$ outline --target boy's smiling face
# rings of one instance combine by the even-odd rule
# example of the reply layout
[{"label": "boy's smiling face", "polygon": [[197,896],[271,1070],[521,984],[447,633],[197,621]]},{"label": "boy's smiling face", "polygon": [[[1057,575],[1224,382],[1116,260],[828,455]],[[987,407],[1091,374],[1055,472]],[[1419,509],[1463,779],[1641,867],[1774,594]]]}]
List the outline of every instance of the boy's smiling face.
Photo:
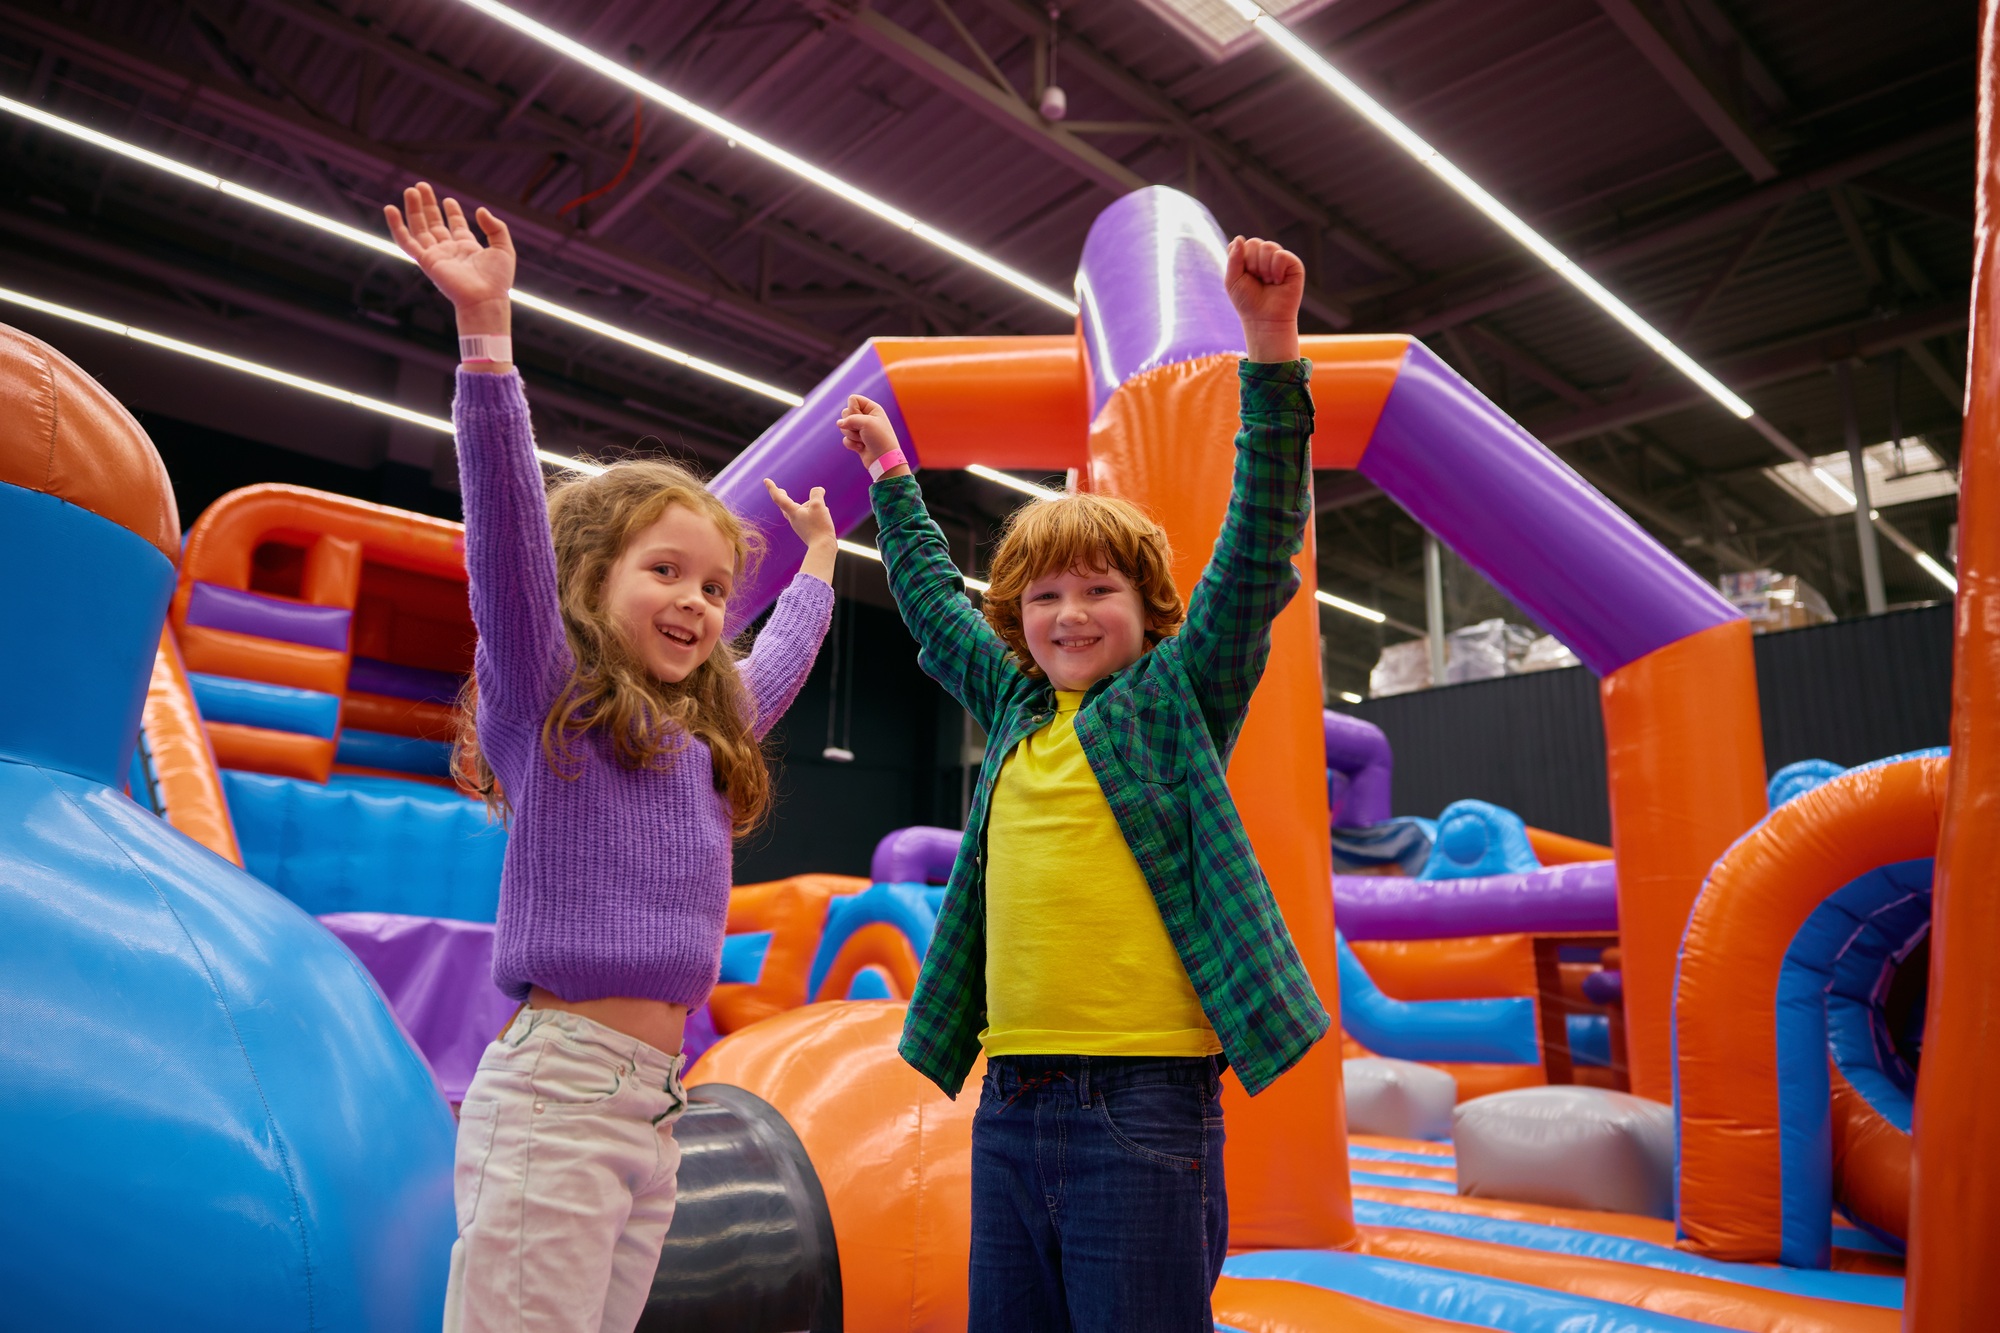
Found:
[{"label": "boy's smiling face", "polygon": [[1127,575],[1113,568],[1098,570],[1071,570],[1047,573],[1031,581],[1022,595],[1021,626],[1031,657],[1057,689],[1080,692],[1138,660],[1146,650],[1146,618],[1143,600]]}]

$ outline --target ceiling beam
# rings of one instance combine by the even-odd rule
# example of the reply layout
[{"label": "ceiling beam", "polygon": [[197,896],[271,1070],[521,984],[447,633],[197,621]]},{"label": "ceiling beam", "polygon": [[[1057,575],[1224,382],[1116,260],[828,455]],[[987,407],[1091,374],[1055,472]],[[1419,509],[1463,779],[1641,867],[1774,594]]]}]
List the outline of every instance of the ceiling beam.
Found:
[{"label": "ceiling beam", "polygon": [[[404,159],[379,142],[357,134],[336,121],[318,119],[244,85],[220,82],[167,58],[157,50],[138,47],[31,0],[0,2],[0,18],[60,49],[73,60],[200,111],[383,184],[429,178],[445,191],[480,200],[494,196],[493,188]],[[501,201],[516,239],[538,250],[559,252],[567,262],[791,350],[828,360],[842,349],[842,340],[833,334],[769,308],[710,279],[679,271],[648,257],[586,236],[553,215]]]},{"label": "ceiling beam", "polygon": [[[297,299],[277,295],[203,270],[196,264],[169,260],[91,235],[74,225],[0,209],[0,231],[70,254],[88,263],[95,277],[110,267],[263,315],[341,343],[447,373],[456,369],[460,358],[444,346],[419,343],[356,322]],[[733,457],[746,441],[712,425],[666,410],[644,416],[586,395],[549,385],[550,376],[531,371],[526,389],[532,403],[639,437],[658,434],[664,422],[698,434],[702,439],[688,441],[688,450],[717,463]]]},{"label": "ceiling beam", "polygon": [[[1963,328],[1967,319],[1966,303],[1946,301],[1891,317],[1850,322],[1706,362],[1715,375],[1741,392],[1820,372],[1838,361],[1879,356],[1892,349]],[[1705,392],[1677,380],[1653,390],[1579,412],[1530,418],[1521,424],[1552,447],[1710,402]]]},{"label": "ceiling beam", "polygon": [[1753,130],[1743,120],[1723,90],[1713,85],[1667,33],[1663,32],[1635,0],[1597,0],[1602,10],[1683,102],[1757,183],[1777,178],[1779,170]]},{"label": "ceiling beam", "polygon": [[[691,129],[681,144],[649,165],[639,179],[626,185],[598,215],[589,221],[588,229],[592,235],[607,235],[618,223],[685,164],[709,137],[706,131],[696,127]],[[824,29],[815,25],[727,100],[720,109],[722,115],[736,115],[795,68],[802,59],[813,52],[824,40]]]},{"label": "ceiling beam", "polygon": [[[1060,124],[1048,123],[1013,90],[960,62],[868,7],[849,10],[836,0],[800,0],[814,13],[869,49],[898,64],[999,127],[1117,196],[1149,186],[1154,183]],[[1346,306],[1312,286],[1303,299],[1306,308],[1338,329],[1350,326],[1353,314]],[[1236,162],[1218,156],[1215,163],[1224,173],[1224,183],[1241,192],[1246,186],[1238,183]],[[1178,136],[1181,128],[1163,120],[1159,131]],[[1239,199],[1254,217],[1255,203]]]},{"label": "ceiling beam", "polygon": [[[1701,213],[1634,236],[1617,239],[1571,258],[1600,279],[1620,265],[1652,256],[1743,223],[1804,195],[1815,193],[1969,135],[1974,123],[1967,117],[1942,124],[1903,139],[1812,170],[1775,180]],[[1461,298],[1462,285],[1448,277],[1430,285],[1433,300],[1443,297],[1452,303],[1427,309],[1417,300],[1385,310],[1380,316],[1361,321],[1369,327],[1390,329],[1425,336],[1568,285],[1554,272],[1543,270],[1502,283],[1477,296]]]},{"label": "ceiling beam", "polygon": [[[1203,124],[1162,89],[1130,72],[1074,31],[1061,37],[1061,67],[1082,72],[1093,82],[1129,106],[1172,127],[1181,136],[1196,143],[1236,172],[1244,184],[1310,225],[1326,232],[1337,245],[1378,271],[1406,280],[1413,276],[1409,267],[1384,245],[1364,233],[1334,209],[1284,179],[1223,136]],[[1046,9],[1022,0],[984,0],[985,6],[1028,37],[1046,36],[1049,21]]]},{"label": "ceiling beam", "polygon": [[[576,155],[586,155],[613,166],[623,161],[625,150],[587,136],[577,126],[545,110],[528,106],[499,88],[392,37],[365,20],[345,18],[308,0],[249,0],[320,35],[370,54],[477,108],[490,111],[518,108],[516,118],[524,130],[549,139]],[[745,220],[760,216],[762,210],[686,176],[668,176],[656,187],[735,226],[746,227],[790,251],[893,293],[901,303],[918,305],[945,326],[960,330],[992,318],[936,295],[881,264],[828,243],[781,219],[764,217],[753,223]]]},{"label": "ceiling beam", "polygon": [[868,7],[848,9],[837,0],[801,0],[808,10],[871,51],[890,60],[1010,134],[1117,195],[1141,188],[1153,183],[1061,126],[1047,122],[1012,89],[1004,89],[984,74],[974,70]]}]

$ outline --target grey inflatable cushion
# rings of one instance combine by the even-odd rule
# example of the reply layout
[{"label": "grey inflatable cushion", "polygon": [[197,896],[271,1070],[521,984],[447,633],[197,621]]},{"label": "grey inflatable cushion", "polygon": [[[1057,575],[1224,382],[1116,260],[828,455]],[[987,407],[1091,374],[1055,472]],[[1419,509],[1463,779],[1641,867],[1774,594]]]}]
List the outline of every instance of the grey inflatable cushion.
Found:
[{"label": "grey inflatable cushion", "polygon": [[1459,1194],[1672,1219],[1675,1133],[1672,1107],[1631,1095],[1597,1088],[1561,1085],[1505,1091],[1474,1099],[1456,1107],[1453,1130]]},{"label": "grey inflatable cushion", "polygon": [[1344,1076],[1348,1128],[1353,1132],[1416,1139],[1442,1139],[1450,1135],[1457,1092],[1456,1081],[1450,1074],[1421,1063],[1378,1057],[1345,1059]]}]

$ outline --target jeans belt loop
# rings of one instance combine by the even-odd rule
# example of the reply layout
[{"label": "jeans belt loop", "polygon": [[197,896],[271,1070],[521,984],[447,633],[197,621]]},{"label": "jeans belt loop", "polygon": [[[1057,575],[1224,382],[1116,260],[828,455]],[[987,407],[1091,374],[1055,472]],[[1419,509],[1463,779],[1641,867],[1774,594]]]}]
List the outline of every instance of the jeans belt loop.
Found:
[{"label": "jeans belt loop", "polygon": [[1090,1107],[1092,1094],[1091,1079],[1091,1058],[1083,1055],[1079,1060],[1079,1098],[1080,1106],[1086,1109]]}]

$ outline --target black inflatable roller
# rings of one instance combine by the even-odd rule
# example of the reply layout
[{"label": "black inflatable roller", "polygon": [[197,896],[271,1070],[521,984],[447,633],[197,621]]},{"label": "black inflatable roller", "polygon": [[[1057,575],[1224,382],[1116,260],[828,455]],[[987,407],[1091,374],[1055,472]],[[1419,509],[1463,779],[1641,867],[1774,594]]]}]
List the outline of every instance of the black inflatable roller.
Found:
[{"label": "black inflatable roller", "polygon": [[729,1084],[709,1083],[690,1090],[690,1105],[674,1129],[681,1150],[676,1209],[638,1333],[684,1333],[691,1329],[728,1333],[840,1333],[843,1327],[841,1281],[836,1243],[825,1195],[800,1141],[779,1112],[755,1094]]}]

